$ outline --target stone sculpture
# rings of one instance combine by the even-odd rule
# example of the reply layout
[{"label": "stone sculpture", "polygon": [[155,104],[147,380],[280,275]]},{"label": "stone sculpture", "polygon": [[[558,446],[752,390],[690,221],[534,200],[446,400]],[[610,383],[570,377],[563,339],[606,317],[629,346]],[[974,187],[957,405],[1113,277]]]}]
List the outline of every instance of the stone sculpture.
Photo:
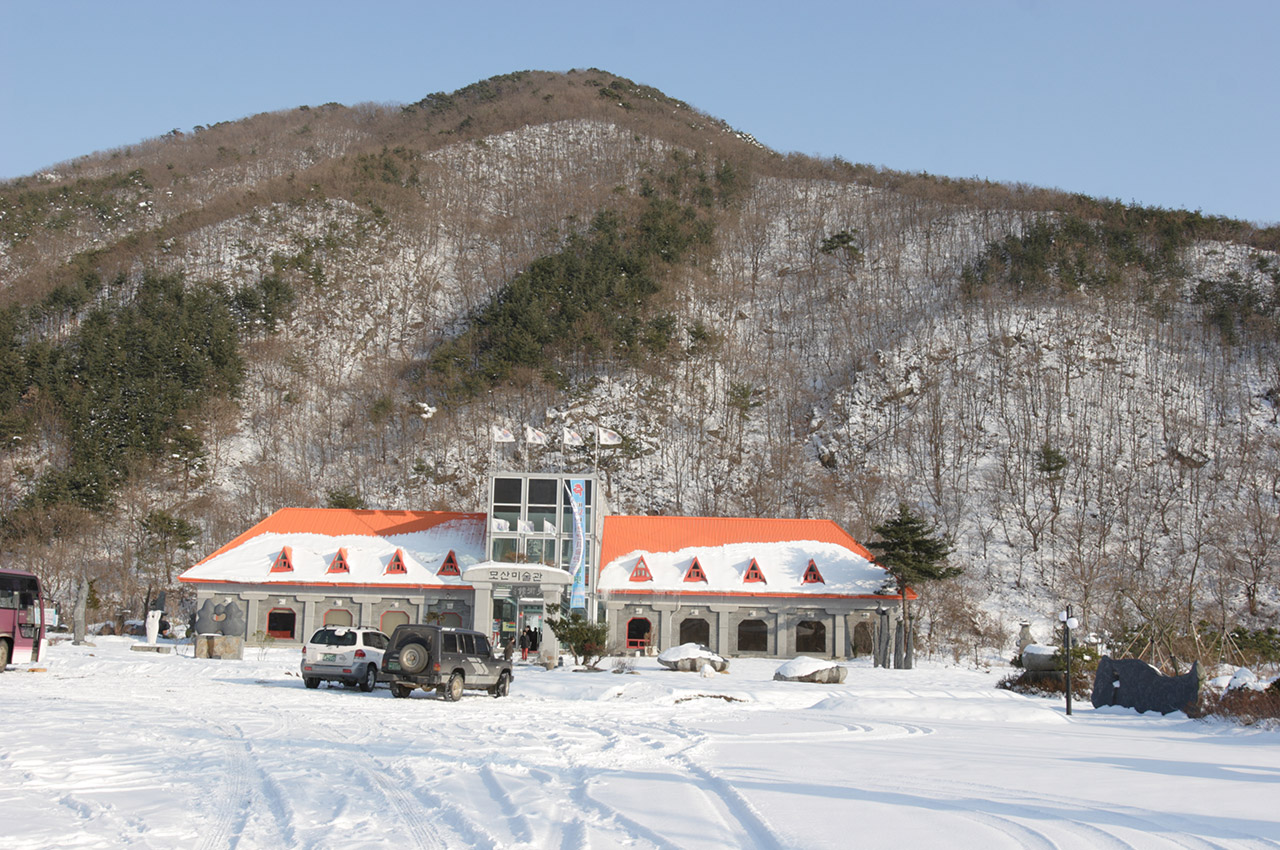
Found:
[{"label": "stone sculpture", "polygon": [[198,634],[245,637],[246,621],[245,616],[236,601],[215,604],[212,599],[207,599],[196,614],[194,631]]}]

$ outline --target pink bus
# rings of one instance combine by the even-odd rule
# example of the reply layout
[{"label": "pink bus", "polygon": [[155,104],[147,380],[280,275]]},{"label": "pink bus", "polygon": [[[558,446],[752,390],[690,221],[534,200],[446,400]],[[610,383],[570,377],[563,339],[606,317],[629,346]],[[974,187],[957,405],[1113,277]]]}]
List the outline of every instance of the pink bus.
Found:
[{"label": "pink bus", "polygon": [[44,630],[43,618],[44,602],[38,578],[32,573],[16,570],[0,569],[0,672],[12,661],[17,662],[38,661]]}]

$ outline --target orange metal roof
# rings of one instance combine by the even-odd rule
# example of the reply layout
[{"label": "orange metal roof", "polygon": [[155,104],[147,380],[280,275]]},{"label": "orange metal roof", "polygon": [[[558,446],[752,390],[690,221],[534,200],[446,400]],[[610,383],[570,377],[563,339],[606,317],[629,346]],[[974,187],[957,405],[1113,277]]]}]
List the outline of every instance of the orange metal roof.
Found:
[{"label": "orange metal roof", "polygon": [[635,551],[672,552],[691,547],[710,547],[738,543],[774,543],[796,541],[816,541],[841,545],[873,562],[873,555],[833,521],[822,519],[785,519],[625,516],[605,516],[600,563],[602,568],[618,558]]},{"label": "orange metal roof", "polygon": [[383,537],[423,531],[454,520],[471,520],[483,527],[486,514],[476,513],[295,508],[285,508],[275,512],[199,562],[203,563],[261,534],[268,533],[294,534],[299,533],[311,533],[332,536],[357,535]]}]

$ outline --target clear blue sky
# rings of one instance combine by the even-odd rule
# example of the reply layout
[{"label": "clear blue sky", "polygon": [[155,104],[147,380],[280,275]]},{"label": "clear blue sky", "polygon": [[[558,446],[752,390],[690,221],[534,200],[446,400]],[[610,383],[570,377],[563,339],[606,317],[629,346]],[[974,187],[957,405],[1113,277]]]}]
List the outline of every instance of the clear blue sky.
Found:
[{"label": "clear blue sky", "polygon": [[304,104],[412,101],[511,70],[598,67],[656,87],[782,150],[830,156],[902,170],[1034,184],[1156,206],[1190,208],[1265,223],[1280,223],[1280,0],[1143,0],[820,2],[486,2],[189,2],[0,0],[0,178],[26,175],[63,160],[181,129]]}]

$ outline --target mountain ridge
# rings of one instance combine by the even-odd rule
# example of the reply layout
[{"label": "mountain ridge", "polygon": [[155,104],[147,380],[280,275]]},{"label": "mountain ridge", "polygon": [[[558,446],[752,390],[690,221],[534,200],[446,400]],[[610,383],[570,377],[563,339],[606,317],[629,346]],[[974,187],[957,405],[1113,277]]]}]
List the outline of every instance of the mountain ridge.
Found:
[{"label": "mountain ridge", "polygon": [[[240,395],[184,415],[167,439],[187,428],[200,438],[189,459],[139,458],[112,511],[84,517],[100,539],[63,530],[51,540],[35,516],[24,533],[11,522],[7,548],[43,565],[60,595],[76,573],[51,554],[69,546],[122,606],[141,597],[159,562],[187,557],[141,523],[158,513],[192,519],[199,528],[192,547],[209,551],[276,507],[354,501],[380,507],[475,507],[489,464],[587,468],[592,451],[488,444],[489,425],[603,424],[627,438],[600,463],[619,507],[627,512],[831,516],[860,538],[901,499],[920,506],[954,538],[969,575],[935,602],[935,646],[996,639],[1022,617],[1039,618],[1070,593],[1101,632],[1191,635],[1216,610],[1216,633],[1274,621],[1275,489],[1265,465],[1278,457],[1275,412],[1276,230],[1179,211],[1146,210],[1041,189],[911,175],[766,151],[747,135],[658,92],[595,69],[561,75],[520,71],[402,107],[328,105],[256,116],[81,160],[55,179],[29,178],[0,185],[3,299],[23,328],[9,337],[31,361],[30,343],[70,339],[93,306],[130,298],[146,268],[226,291],[248,367]],[[473,399],[443,405],[427,379],[432,351],[459,337],[536,262],[563,251],[603,209],[635,210],[662,192],[714,223],[709,252],[687,262],[659,263],[659,300],[637,311],[634,354],[608,347],[569,354],[543,370],[517,370]],[[5,515],[18,516],[42,472],[58,467],[66,429],[28,386],[7,408],[26,418],[25,438],[3,457]],[[727,162],[744,188],[727,206],[700,194]],[[1251,545],[1230,544],[1244,505],[1255,512]],[[1145,602],[1164,594],[1179,599],[1171,612]],[[1155,492],[1164,508],[1143,512],[1140,502]],[[1141,441],[1117,438],[1131,428],[1148,429]],[[1181,410],[1152,413],[1174,398]],[[420,404],[441,410],[424,421]]]}]

